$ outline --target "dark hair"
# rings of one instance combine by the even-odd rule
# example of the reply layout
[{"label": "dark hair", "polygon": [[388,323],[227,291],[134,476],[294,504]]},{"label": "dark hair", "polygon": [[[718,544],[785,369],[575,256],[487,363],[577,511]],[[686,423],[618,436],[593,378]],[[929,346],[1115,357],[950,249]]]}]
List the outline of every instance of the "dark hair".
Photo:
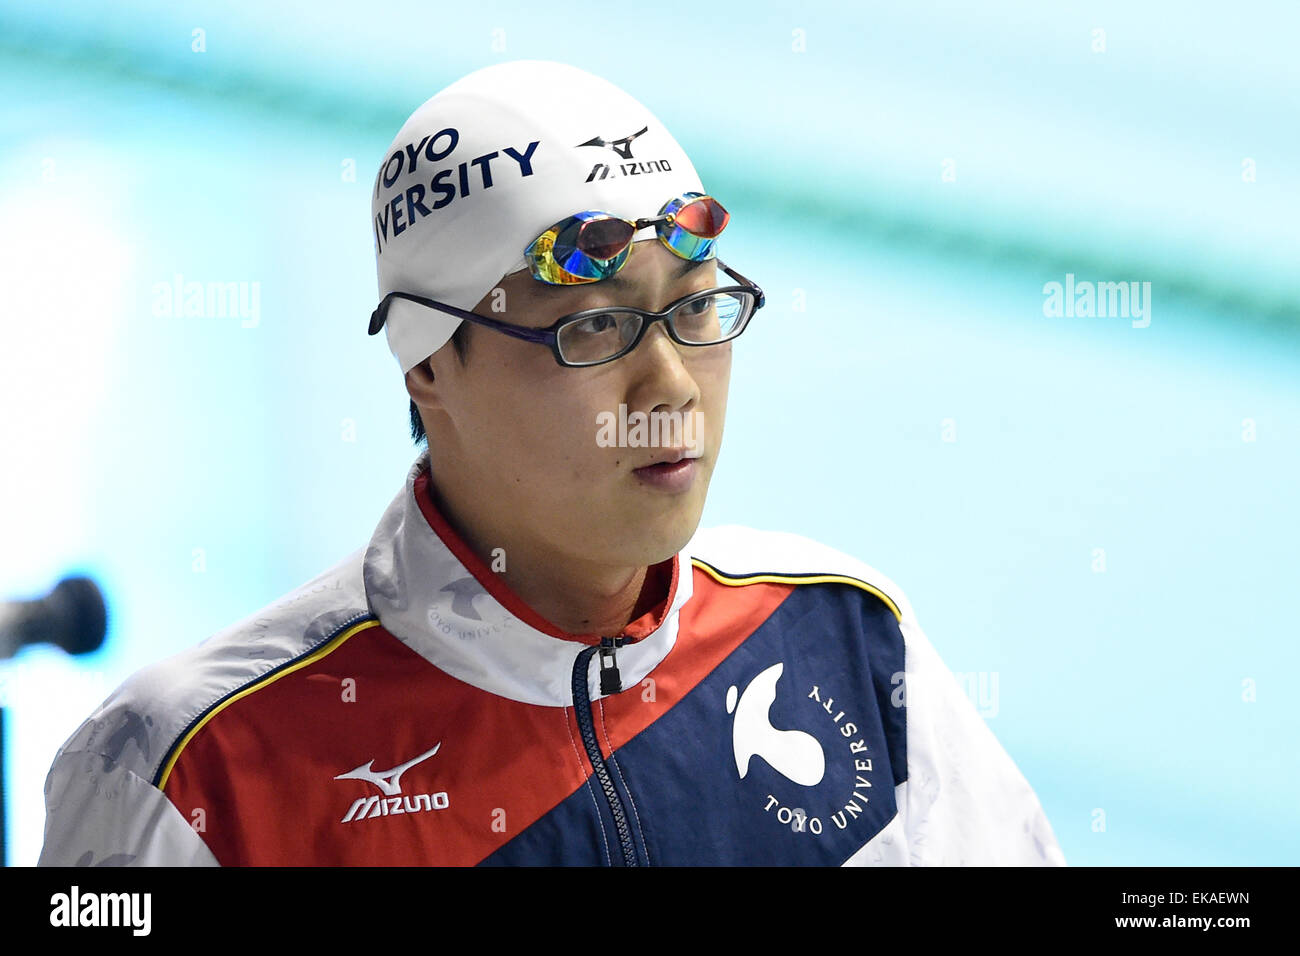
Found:
[{"label": "dark hair", "polygon": [[[469,332],[472,327],[471,323],[462,321],[453,334],[451,341],[459,361],[462,366],[466,365]],[[422,442],[427,443],[427,438],[422,420],[417,406],[412,399],[410,403],[410,428],[413,441],[417,446]]]}]

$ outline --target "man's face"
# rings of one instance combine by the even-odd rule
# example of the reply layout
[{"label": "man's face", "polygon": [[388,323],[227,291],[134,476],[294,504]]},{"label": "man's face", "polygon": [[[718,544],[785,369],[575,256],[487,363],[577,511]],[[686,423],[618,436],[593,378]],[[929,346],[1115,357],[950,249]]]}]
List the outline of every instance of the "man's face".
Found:
[{"label": "man's face", "polygon": [[[665,560],[680,550],[698,526],[722,440],[733,343],[704,347],[679,346],[669,338],[663,322],[656,322],[632,352],[604,365],[587,368],[560,367],[547,347],[474,326],[466,366],[461,367],[449,343],[429,359],[436,379],[412,391],[429,433],[435,484],[453,510],[471,523],[479,544],[489,549],[497,545],[481,535],[506,535],[537,553],[557,553],[580,561],[613,566],[645,566]],[[624,268],[612,279],[580,286],[554,287],[537,281],[527,269],[506,277],[473,310],[515,325],[542,328],[573,312],[602,306],[631,306],[657,311],[687,294],[719,285],[715,260],[695,264],[675,256],[657,240],[637,241]],[[607,445],[611,432],[598,423],[619,420],[621,404],[627,420],[666,413],[695,431],[659,436],[659,447]],[[636,469],[665,456],[665,445],[692,442],[699,455],[684,491],[655,485],[637,474]]]}]

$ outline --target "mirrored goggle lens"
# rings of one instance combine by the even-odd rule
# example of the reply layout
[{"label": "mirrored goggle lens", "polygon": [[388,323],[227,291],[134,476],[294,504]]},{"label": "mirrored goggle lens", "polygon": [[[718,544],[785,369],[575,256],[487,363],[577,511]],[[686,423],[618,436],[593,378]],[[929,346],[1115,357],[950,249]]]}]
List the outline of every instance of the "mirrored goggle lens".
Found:
[{"label": "mirrored goggle lens", "polygon": [[626,261],[632,229],[631,225],[601,213],[583,213],[556,230],[550,230],[536,241],[527,252],[533,263],[535,275],[547,282],[554,284],[597,281],[615,274]]},{"label": "mirrored goggle lens", "polygon": [[729,214],[716,199],[708,196],[683,205],[676,213],[675,224],[696,236],[703,238],[715,238],[723,231],[729,220]]},{"label": "mirrored goggle lens", "polygon": [[671,214],[674,221],[658,223],[658,233],[667,247],[680,257],[692,260],[702,260],[715,256],[715,241],[729,220],[729,215],[717,200],[706,196],[696,198],[675,199],[666,204],[662,214]]},{"label": "mirrored goggle lens", "polygon": [[610,260],[626,249],[634,233],[633,226],[624,220],[612,219],[589,220],[579,227],[576,243],[578,249],[590,257],[599,260]]},{"label": "mirrored goggle lens", "polygon": [[[577,214],[543,234],[525,251],[535,277],[547,283],[559,285],[593,282],[612,276],[620,270],[627,260],[635,230],[634,224],[602,212],[592,211]],[[672,214],[673,222],[659,221],[655,231],[666,246],[681,258],[700,260],[714,257],[714,241],[727,225],[730,215],[715,198],[696,193],[688,193],[667,202],[659,215]]]}]

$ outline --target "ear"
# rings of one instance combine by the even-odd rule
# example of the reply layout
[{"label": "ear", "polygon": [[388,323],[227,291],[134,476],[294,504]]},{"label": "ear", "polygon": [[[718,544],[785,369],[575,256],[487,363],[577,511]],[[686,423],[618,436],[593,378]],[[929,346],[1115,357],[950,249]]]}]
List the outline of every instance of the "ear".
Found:
[{"label": "ear", "polygon": [[405,385],[411,399],[420,409],[440,407],[439,390],[432,367],[432,355],[411,368],[405,375]]}]

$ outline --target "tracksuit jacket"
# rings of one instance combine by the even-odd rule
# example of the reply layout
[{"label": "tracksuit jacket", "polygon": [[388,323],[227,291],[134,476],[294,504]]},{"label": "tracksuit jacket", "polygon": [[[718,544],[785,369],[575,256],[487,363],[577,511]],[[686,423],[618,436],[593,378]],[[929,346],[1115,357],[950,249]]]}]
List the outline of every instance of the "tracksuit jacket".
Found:
[{"label": "tracksuit jacket", "polygon": [[262,611],[127,679],[60,748],[46,780],[47,821],[40,865],[1064,865],[1064,858],[1036,795],[924,635],[902,590],[867,564],[801,536],[732,526],[700,530],[675,557],[649,569],[646,584],[665,600],[614,636],[561,632],[528,607],[465,544],[434,506],[427,449],[416,461],[366,547]]}]

